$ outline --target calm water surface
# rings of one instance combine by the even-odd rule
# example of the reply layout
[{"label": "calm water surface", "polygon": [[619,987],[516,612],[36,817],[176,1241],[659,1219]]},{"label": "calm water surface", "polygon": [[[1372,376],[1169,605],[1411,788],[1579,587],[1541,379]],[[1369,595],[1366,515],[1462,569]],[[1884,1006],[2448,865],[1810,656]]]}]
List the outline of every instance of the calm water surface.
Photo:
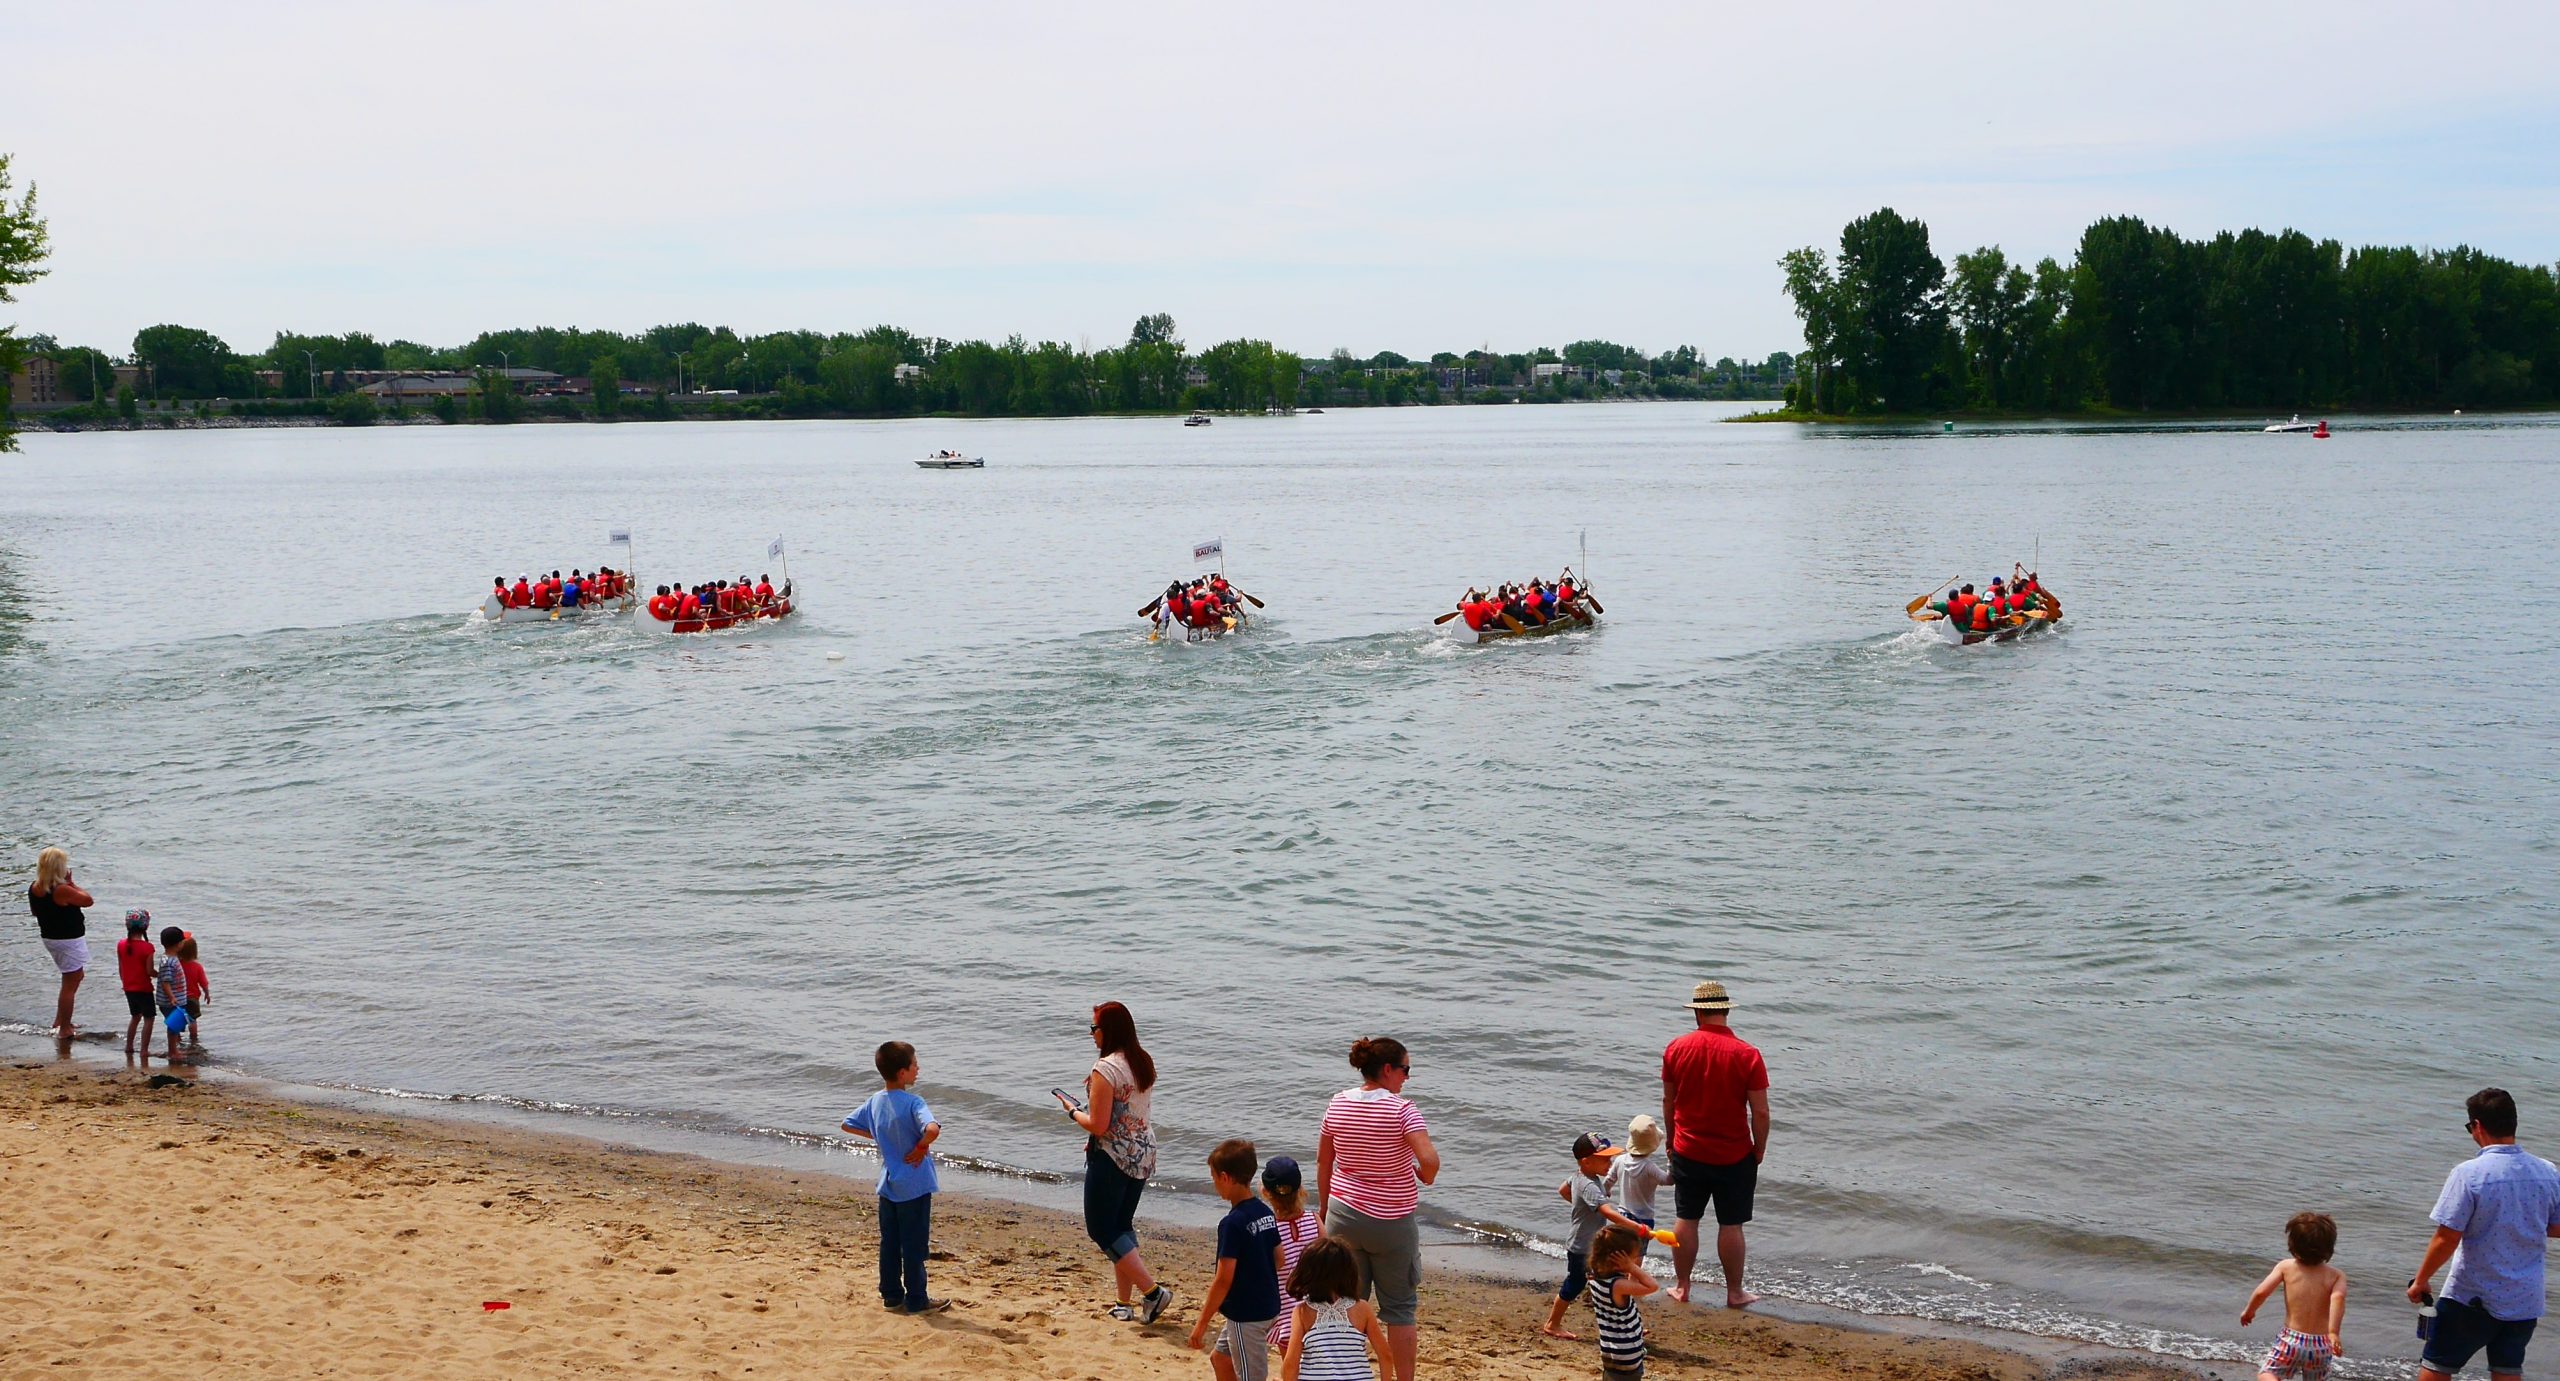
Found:
[{"label": "calm water surface", "polygon": [[[1656,1105],[1655,1065],[1696,977],[1724,978],[1772,1069],[1777,1129],[1753,1240],[1765,1287],[1810,1300],[2226,1358],[2254,1355],[2231,1321],[2298,1208],[2341,1219],[2360,1375],[2406,1374],[2405,1280],[2472,1088],[2515,1089],[2540,1149],[2560,1144],[2560,1020],[2553,1016],[2560,668],[2549,641],[2560,574],[2560,427],[2544,421],[2347,423],[2331,441],[2194,429],[1875,435],[1717,424],[1722,408],[1657,405],[1349,413],[1275,420],[712,425],[32,436],[0,472],[0,674],[11,859],[62,842],[112,918],[134,904],[202,932],[220,1000],[208,1024],[226,1061],[300,1082],[488,1099],[750,1139],[823,1133],[864,1093],[877,1040],[915,1040],[953,1153],[1043,1174],[1080,1164],[1043,1091],[1082,1073],[1090,1003],[1127,1000],[1163,1065],[1167,1192],[1199,1192],[1198,1156],[1229,1134],[1304,1157],[1353,1035],[1401,1034],[1450,1169],[1425,1206],[1445,1224],[1551,1240],[1570,1139]],[[634,528],[645,581],[762,572],[782,535],[807,617],[753,635],[674,640],[619,625],[487,628],[465,617],[492,575],[610,561],[610,526]],[[2038,547],[2070,622],[2033,644],[1957,652],[1909,634],[1902,603],[1946,574],[1982,580]],[[1555,570],[1589,530],[1599,632],[1479,650],[1428,624],[1463,584]],[[1269,621],[1223,646],[1147,645],[1131,613],[1216,535]],[[51,982],[29,927],[0,971],[0,1019],[42,1022]],[[909,460],[945,443],[989,456],[983,472],[922,473]]]}]

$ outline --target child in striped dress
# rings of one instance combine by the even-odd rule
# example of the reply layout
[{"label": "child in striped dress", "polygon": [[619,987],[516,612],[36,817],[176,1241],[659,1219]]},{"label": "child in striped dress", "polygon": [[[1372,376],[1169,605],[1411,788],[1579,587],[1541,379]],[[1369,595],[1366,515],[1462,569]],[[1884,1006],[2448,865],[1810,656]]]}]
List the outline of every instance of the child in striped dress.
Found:
[{"label": "child in striped dress", "polygon": [[1281,1381],[1376,1381],[1378,1373],[1372,1359],[1390,1358],[1389,1341],[1372,1305],[1362,1297],[1359,1263],[1349,1244],[1339,1237],[1321,1236],[1304,1251],[1285,1288],[1298,1302],[1290,1313],[1291,1338],[1282,1363]]},{"label": "child in striped dress", "polygon": [[1597,1322],[1603,1381],[1643,1381],[1646,1356],[1646,1334],[1636,1301],[1661,1287],[1642,1270],[1643,1238],[1630,1229],[1613,1223],[1594,1236],[1589,1252],[1589,1278],[1585,1290]]}]

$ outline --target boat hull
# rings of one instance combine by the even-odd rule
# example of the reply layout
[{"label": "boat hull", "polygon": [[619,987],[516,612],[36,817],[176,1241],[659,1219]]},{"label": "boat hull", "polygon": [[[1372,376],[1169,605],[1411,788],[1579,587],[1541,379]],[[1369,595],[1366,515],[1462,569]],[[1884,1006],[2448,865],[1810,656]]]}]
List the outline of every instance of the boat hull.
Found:
[{"label": "boat hull", "polygon": [[1193,642],[1211,641],[1245,631],[1251,627],[1253,621],[1247,610],[1240,605],[1233,614],[1223,617],[1220,623],[1203,628],[1196,628],[1169,621],[1151,633],[1151,638]]},{"label": "boat hull", "polygon": [[1506,620],[1476,632],[1476,643],[1481,644],[1523,638],[1543,637],[1576,630],[1596,628],[1596,619],[1586,606],[1552,617],[1544,624],[1528,624]]},{"label": "boat hull", "polygon": [[788,598],[778,598],[756,612],[745,614],[713,614],[686,619],[661,619],[654,616],[641,620],[642,626],[664,634],[689,634],[715,632],[752,625],[769,623],[788,618],[794,611],[794,602]]},{"label": "boat hull", "polygon": [[933,470],[950,470],[983,468],[985,464],[983,457],[972,459],[920,459],[915,462],[918,467]]},{"label": "boat hull", "polygon": [[483,600],[479,613],[486,622],[510,624],[572,622],[628,614],[638,606],[637,597],[628,595],[614,599],[555,609],[530,607],[509,608],[494,594]]}]

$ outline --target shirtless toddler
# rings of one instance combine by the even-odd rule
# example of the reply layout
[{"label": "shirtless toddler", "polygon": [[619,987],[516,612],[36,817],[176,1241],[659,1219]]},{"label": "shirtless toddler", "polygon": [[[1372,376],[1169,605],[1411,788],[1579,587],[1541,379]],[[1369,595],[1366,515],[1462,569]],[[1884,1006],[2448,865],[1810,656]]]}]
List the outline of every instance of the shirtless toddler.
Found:
[{"label": "shirtless toddler", "polygon": [[2338,1348],[2345,1307],[2347,1278],[2328,1263],[2336,1246],[2337,1226],[2328,1215],[2308,1212],[2295,1215],[2285,1226],[2291,1258],[2277,1263],[2251,1296],[2240,1320],[2244,1327],[2252,1322],[2259,1308],[2281,1287],[2285,1296],[2285,1327],[2260,1366],[2260,1381],[2325,1381]]}]

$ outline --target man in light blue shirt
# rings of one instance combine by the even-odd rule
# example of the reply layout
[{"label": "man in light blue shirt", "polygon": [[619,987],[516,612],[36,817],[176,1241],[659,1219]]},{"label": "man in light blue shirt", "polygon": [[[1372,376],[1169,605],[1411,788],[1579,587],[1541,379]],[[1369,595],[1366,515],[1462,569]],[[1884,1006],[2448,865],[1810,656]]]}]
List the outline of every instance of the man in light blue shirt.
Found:
[{"label": "man in light blue shirt", "polygon": [[2560,1169],[2516,1145],[2517,1109],[2509,1092],[2490,1087],[2466,1100],[2466,1128],[2481,1150],[2450,1173],[2430,1217],[2438,1225],[2407,1294],[2423,1305],[2434,1276],[2450,1260],[2452,1269],[2437,1305],[2438,1316],[2422,1353],[2423,1381],[2447,1381],[2485,1348],[2490,1375],[2503,1381],[2519,1381],[2525,1350],[2544,1309],[2546,1243],[2560,1233]]},{"label": "man in light blue shirt", "polygon": [[885,1086],[841,1124],[843,1130],[875,1142],[884,1165],[878,1188],[878,1216],[881,1229],[880,1292],[887,1308],[922,1314],[948,1307],[927,1295],[925,1266],[929,1250],[931,1198],[939,1186],[931,1148],[942,1130],[927,1104],[911,1089],[921,1072],[912,1045],[895,1040],[878,1047],[874,1062]]}]

